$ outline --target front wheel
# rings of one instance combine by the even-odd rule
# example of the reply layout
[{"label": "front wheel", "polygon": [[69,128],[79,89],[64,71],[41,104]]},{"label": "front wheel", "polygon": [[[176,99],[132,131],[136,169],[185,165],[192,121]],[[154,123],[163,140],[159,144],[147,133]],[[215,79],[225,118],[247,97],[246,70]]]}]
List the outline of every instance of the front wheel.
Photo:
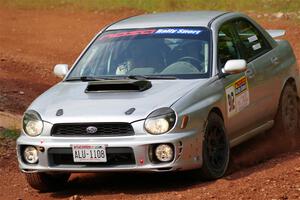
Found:
[{"label": "front wheel", "polygon": [[203,146],[202,150],[203,164],[200,170],[201,176],[207,180],[211,180],[216,179],[222,177],[225,173],[227,169],[229,161],[230,148],[228,138],[225,130],[224,123],[222,119],[219,115],[215,113],[211,113],[208,118],[208,120],[205,132]]},{"label": "front wheel", "polygon": [[29,173],[25,174],[28,184],[33,188],[38,190],[42,192],[51,191],[62,189],[62,188],[67,182],[70,176],[70,173],[54,173],[56,174],[44,173],[39,172],[37,173]]}]

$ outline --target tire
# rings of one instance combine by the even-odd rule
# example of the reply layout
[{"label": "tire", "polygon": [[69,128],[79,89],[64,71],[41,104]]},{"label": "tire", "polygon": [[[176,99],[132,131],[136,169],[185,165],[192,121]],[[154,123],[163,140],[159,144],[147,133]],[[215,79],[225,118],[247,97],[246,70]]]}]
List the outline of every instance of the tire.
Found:
[{"label": "tire", "polygon": [[298,97],[296,87],[293,83],[287,83],[284,88],[281,95],[278,109],[276,119],[276,123],[280,128],[281,136],[286,136],[290,137],[291,136],[295,136],[297,133],[298,128],[299,124],[298,103]]},{"label": "tire", "polygon": [[43,192],[53,191],[61,189],[67,183],[70,176],[70,173],[60,173],[54,174],[42,173],[38,172],[40,173],[27,173],[25,174],[27,182],[31,187],[40,191]]},{"label": "tire", "polygon": [[228,139],[222,118],[217,114],[212,112],[209,116],[205,132],[203,144],[202,151],[203,164],[200,170],[200,176],[206,180],[213,180],[222,177],[225,173],[228,167],[230,151],[230,147]]}]

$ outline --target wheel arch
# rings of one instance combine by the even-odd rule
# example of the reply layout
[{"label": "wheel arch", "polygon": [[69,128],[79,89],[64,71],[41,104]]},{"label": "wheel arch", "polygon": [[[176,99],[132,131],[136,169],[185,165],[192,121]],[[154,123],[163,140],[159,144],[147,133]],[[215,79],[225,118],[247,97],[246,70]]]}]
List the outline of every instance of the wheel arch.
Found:
[{"label": "wheel arch", "polygon": [[217,107],[213,107],[210,111],[207,117],[208,117],[212,112],[215,113],[220,116],[224,123],[224,119],[221,109]]},{"label": "wheel arch", "polygon": [[282,95],[282,93],[283,91],[286,86],[286,85],[291,84],[295,87],[295,89],[297,92],[298,99],[299,101],[299,96],[298,89],[300,88],[296,88],[300,86],[297,85],[297,83],[294,77],[290,77],[286,78],[283,82],[283,83],[281,87],[280,95],[278,103],[278,106]]},{"label": "wheel arch", "polygon": [[294,85],[296,88],[297,89],[296,79],[295,81],[294,77],[288,77],[284,82],[283,87],[282,85],[281,92],[287,84],[294,84]]},{"label": "wheel arch", "polygon": [[[297,87],[296,80],[295,81],[294,77],[288,77],[283,81],[283,85],[282,83],[280,90],[279,97],[277,100],[277,109],[276,114],[277,116],[279,105],[280,107],[280,103],[282,96],[283,91],[286,86],[286,85],[290,84],[294,85],[294,86],[297,92]],[[299,94],[297,93],[298,95],[298,102],[299,100]]]},{"label": "wheel arch", "polygon": [[203,124],[203,130],[205,131],[209,120],[209,116],[213,113],[217,114],[222,120],[225,126],[224,118],[221,110],[219,107],[213,106],[215,107],[212,107],[209,111],[208,113],[207,111],[207,115]]},{"label": "wheel arch", "polygon": [[[280,96],[284,88],[287,84],[293,84],[298,92],[299,87],[298,89],[299,85],[298,87],[297,82],[295,78],[296,77],[289,76],[291,77],[288,77],[284,80],[282,86],[281,87]],[[299,95],[297,91],[298,96],[299,98]]]}]

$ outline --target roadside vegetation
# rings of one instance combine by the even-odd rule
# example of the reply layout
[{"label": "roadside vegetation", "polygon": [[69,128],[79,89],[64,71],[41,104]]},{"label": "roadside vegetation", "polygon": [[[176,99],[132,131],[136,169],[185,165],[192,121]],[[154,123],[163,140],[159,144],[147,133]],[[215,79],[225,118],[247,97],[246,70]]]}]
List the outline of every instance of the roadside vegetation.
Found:
[{"label": "roadside vegetation", "polygon": [[120,9],[125,8],[141,10],[147,12],[159,12],[163,11],[186,10],[230,10],[246,12],[256,11],[261,13],[282,12],[296,12],[300,11],[300,1],[298,0],[235,0],[215,0],[211,1],[203,0],[110,0],[112,1],[104,0],[36,0],[0,0],[0,4],[10,7],[26,8],[31,9],[37,9],[66,8],[78,10],[80,9],[96,11],[94,10]]},{"label": "roadside vegetation", "polygon": [[16,140],[19,136],[19,130],[7,129],[0,128],[0,140],[7,139],[11,139]]},{"label": "roadside vegetation", "polygon": [[15,150],[16,144],[16,140],[19,136],[19,130],[11,129],[7,129],[0,127],[0,172],[1,170],[1,163],[4,164],[4,163],[7,164],[8,159],[15,158],[16,156]]}]

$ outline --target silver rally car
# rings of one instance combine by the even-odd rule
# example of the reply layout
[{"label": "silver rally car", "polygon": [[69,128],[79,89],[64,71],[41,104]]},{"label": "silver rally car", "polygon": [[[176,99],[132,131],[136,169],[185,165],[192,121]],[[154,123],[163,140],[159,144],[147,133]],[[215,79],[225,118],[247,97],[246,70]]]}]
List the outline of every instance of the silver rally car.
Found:
[{"label": "silver rally car", "polygon": [[284,34],[282,30],[265,30],[254,21],[242,13],[207,11],[152,14],[133,17],[116,22],[100,31],[79,57],[71,69],[65,64],[55,65],[54,73],[64,79],[35,100],[26,111],[23,118],[23,130],[17,141],[18,160],[20,168],[25,174],[28,182],[32,187],[42,191],[56,189],[66,183],[71,172],[148,171],[160,172],[197,169],[205,179],[215,179],[223,176],[228,167],[230,148],[272,127],[275,123],[279,123],[287,134],[295,134],[299,125],[298,115],[299,73],[292,48],[287,41],[273,39]]}]

